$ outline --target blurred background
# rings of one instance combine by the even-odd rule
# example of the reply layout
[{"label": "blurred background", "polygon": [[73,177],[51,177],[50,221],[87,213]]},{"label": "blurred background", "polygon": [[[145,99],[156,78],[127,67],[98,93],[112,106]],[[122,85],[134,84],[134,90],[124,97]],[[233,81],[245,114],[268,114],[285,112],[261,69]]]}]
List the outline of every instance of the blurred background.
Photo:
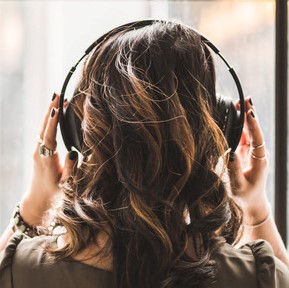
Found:
[{"label": "blurred background", "polygon": [[[147,1],[143,0],[129,1],[0,1],[0,234],[7,225],[14,207],[27,188],[32,170],[32,154],[36,144],[36,139],[43,116],[54,91],[60,92],[62,82],[70,68],[80,57],[88,46],[101,35],[114,27],[131,21],[149,18],[178,20],[192,26],[216,45],[234,67],[241,80],[245,96],[251,96],[264,132],[266,145],[270,153],[270,171],[267,192],[274,208],[274,137],[275,102],[274,98],[275,48],[275,1],[165,1]],[[223,63],[216,59],[218,80],[218,92],[236,99],[238,95],[232,79]],[[65,152],[61,139],[59,139],[59,149],[63,156]]]}]

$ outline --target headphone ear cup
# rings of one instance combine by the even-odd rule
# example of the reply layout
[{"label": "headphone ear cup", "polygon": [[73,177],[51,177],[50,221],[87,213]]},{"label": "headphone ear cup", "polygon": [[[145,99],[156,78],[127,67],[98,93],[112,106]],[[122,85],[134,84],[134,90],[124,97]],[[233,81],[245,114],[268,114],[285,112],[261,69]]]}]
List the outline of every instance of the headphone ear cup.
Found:
[{"label": "headphone ear cup", "polygon": [[72,98],[70,102],[66,108],[63,112],[63,120],[64,128],[62,132],[62,136],[66,147],[70,151],[72,147],[76,148],[79,152],[81,152],[83,141],[81,122],[79,118],[76,114],[74,108],[74,98]]},{"label": "headphone ear cup", "polygon": [[229,148],[231,148],[233,152],[234,151],[235,151],[239,143],[242,132],[242,125],[240,125],[240,113],[236,108],[231,98],[218,95],[217,98],[217,121],[218,125],[223,132],[226,139],[228,143]]}]

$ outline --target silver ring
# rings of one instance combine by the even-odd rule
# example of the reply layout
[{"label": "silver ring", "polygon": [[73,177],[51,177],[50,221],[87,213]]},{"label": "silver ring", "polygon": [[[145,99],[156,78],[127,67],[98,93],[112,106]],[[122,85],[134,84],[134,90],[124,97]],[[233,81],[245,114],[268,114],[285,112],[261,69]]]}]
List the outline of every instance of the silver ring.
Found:
[{"label": "silver ring", "polygon": [[56,152],[56,150],[52,150],[48,148],[42,143],[39,147],[39,152],[40,156],[46,158],[51,156],[55,154]]}]

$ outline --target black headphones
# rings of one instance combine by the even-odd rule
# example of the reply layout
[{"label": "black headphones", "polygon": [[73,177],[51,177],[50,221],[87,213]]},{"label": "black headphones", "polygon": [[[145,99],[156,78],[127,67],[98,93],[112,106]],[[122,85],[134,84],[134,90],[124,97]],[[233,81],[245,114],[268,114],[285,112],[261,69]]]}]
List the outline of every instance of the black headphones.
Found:
[{"label": "black headphones", "polygon": [[[59,120],[62,136],[66,147],[69,152],[73,147],[80,151],[81,151],[83,139],[80,121],[73,109],[72,105],[69,104],[64,111],[64,100],[66,88],[71,77],[79,63],[95,48],[100,45],[109,38],[119,32],[124,30],[131,30],[144,27],[152,24],[156,22],[162,22],[166,23],[169,21],[159,20],[144,20],[133,22],[119,26],[106,33],[99,38],[91,45],[87,49],[84,54],[74,66],[72,67],[67,75],[62,87],[59,104]],[[227,67],[236,85],[238,91],[240,103],[240,112],[236,109],[231,98],[219,96],[217,96],[217,103],[218,119],[215,120],[220,128],[223,132],[230,148],[233,153],[236,149],[240,140],[244,123],[244,112],[245,108],[244,97],[242,87],[238,77],[234,70],[226,60],[214,44],[200,34],[202,42],[208,46],[212,50],[220,57]],[[73,99],[72,97],[71,103],[73,103]],[[196,33],[192,28],[190,28]]]}]

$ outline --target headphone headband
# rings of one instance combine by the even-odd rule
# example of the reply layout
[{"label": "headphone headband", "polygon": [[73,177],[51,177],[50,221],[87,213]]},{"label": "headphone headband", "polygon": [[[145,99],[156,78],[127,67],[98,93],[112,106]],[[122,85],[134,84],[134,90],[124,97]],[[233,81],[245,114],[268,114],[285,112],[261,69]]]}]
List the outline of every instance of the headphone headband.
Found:
[{"label": "headphone headband", "polygon": [[[128,23],[117,27],[109,31],[100,37],[94,42],[86,49],[84,54],[72,68],[71,68],[66,77],[61,90],[59,105],[59,120],[62,136],[67,149],[71,151],[71,143],[67,137],[67,136],[64,118],[64,109],[63,111],[65,93],[68,83],[71,77],[75,71],[79,63],[94,49],[99,45],[117,33],[125,30],[129,31],[135,29],[140,28],[154,24],[155,22],[172,23],[172,21],[162,20],[142,20]],[[201,37],[202,42],[208,46],[212,51],[220,57],[227,67],[234,81],[238,91],[240,103],[240,114],[238,118],[238,124],[237,122],[234,128],[236,130],[233,143],[230,145],[231,151],[235,151],[239,143],[243,129],[245,109],[244,96],[241,84],[237,75],[233,68],[227,61],[216,46],[206,38],[197,32],[193,29],[187,25],[187,27],[196,33]]]}]

